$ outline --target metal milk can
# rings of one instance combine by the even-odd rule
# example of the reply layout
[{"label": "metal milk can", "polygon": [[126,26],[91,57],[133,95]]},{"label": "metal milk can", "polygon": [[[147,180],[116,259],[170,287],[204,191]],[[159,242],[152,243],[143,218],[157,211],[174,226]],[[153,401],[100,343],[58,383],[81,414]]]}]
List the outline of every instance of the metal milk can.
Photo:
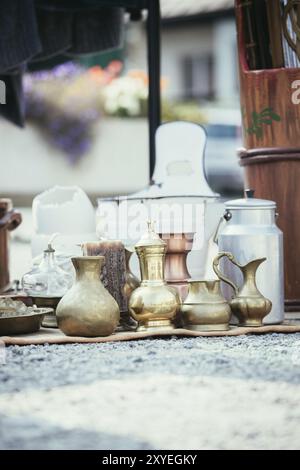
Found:
[{"label": "metal milk can", "polygon": [[[256,258],[266,258],[266,262],[262,264],[257,272],[257,286],[260,292],[272,302],[272,308],[270,312],[263,320],[263,324],[278,324],[284,320],[284,284],[283,261],[283,234],[276,224],[276,203],[273,201],[254,198],[254,190],[246,190],[244,199],[231,200],[225,203],[224,222],[220,224],[216,235],[219,251],[232,253],[238,263],[245,264]],[[222,270],[236,285],[241,286],[244,279],[239,268],[225,258],[223,261]],[[230,300],[232,296],[232,289],[223,283],[222,290],[226,299]]]}]

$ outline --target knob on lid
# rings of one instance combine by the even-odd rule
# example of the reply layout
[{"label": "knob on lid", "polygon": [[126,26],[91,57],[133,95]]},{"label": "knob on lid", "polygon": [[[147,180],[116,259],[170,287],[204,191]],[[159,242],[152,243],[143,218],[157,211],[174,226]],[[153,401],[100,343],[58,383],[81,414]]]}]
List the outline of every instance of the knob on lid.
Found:
[{"label": "knob on lid", "polygon": [[226,209],[258,209],[256,210],[263,209],[276,209],[276,202],[269,200],[254,198],[255,191],[252,189],[247,189],[243,192],[245,197],[243,199],[239,199],[228,201],[225,204]]},{"label": "knob on lid", "polygon": [[54,253],[55,251],[55,249],[53,248],[51,243],[49,243],[47,247],[44,251],[44,253]]},{"label": "knob on lid", "polygon": [[148,227],[147,231],[146,231],[138,242],[135,246],[135,247],[154,246],[162,246],[166,245],[166,242],[160,238],[158,234],[155,232],[154,227],[154,222],[150,221],[147,222]]},{"label": "knob on lid", "polygon": [[244,191],[244,195],[246,199],[253,198],[254,198],[255,190],[251,189],[245,189]]}]

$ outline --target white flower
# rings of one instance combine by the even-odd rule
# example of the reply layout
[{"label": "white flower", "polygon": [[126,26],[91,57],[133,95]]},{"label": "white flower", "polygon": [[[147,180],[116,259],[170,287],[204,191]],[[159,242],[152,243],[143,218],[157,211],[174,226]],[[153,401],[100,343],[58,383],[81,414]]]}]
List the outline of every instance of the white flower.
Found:
[{"label": "white flower", "polygon": [[141,101],[147,99],[148,93],[148,89],[142,79],[130,77],[122,77],[112,81],[104,90],[104,109],[109,114],[116,114],[121,111],[124,112],[130,116],[138,116],[141,112]]}]

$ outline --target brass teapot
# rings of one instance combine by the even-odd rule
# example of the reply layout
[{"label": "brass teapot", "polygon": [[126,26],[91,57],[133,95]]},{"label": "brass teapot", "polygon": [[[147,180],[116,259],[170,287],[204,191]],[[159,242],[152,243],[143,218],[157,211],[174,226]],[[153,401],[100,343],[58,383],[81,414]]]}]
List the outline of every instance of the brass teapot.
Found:
[{"label": "brass teapot", "polygon": [[[235,295],[230,302],[230,306],[233,314],[238,318],[240,326],[245,326],[258,327],[263,325],[263,318],[266,317],[271,310],[272,306],[272,302],[268,299],[264,297],[258,289],[256,283],[256,272],[258,268],[267,258],[263,258],[255,259],[244,265],[239,264],[231,253],[227,252],[220,252],[213,261],[213,268],[218,278],[232,287]],[[244,281],[243,285],[239,288],[229,279],[219,271],[219,264],[220,260],[225,257],[242,271]]]},{"label": "brass teapot", "polygon": [[135,246],[139,260],[141,275],[141,285],[132,292],[129,302],[129,311],[132,316],[138,323],[137,331],[144,331],[174,328],[174,321],[180,305],[180,298],[176,289],[167,285],[164,278],[164,263],[166,251],[166,242],[161,239],[158,234],[154,231],[153,224],[149,222],[147,232]]},{"label": "brass teapot", "polygon": [[184,328],[191,330],[202,331],[212,331],[229,330],[229,322],[231,315],[231,310],[229,305],[221,293],[220,280],[188,280],[189,288],[188,294],[181,308],[181,311]]}]

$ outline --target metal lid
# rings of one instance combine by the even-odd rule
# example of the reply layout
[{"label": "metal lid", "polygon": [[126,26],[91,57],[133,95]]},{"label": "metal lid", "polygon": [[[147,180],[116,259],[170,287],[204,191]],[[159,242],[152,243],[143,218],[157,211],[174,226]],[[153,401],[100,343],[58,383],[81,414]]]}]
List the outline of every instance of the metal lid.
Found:
[{"label": "metal lid", "polygon": [[136,247],[157,246],[165,246],[166,242],[160,238],[158,234],[154,231],[154,222],[149,221],[148,223],[147,221],[148,228],[147,232],[145,232],[141,238],[137,243],[135,246]]},{"label": "metal lid", "polygon": [[226,209],[232,210],[237,209],[235,210],[250,209],[248,210],[254,209],[258,210],[262,209],[276,209],[276,202],[270,200],[260,199],[254,198],[254,190],[246,189],[244,192],[246,198],[227,201],[225,204]]}]

